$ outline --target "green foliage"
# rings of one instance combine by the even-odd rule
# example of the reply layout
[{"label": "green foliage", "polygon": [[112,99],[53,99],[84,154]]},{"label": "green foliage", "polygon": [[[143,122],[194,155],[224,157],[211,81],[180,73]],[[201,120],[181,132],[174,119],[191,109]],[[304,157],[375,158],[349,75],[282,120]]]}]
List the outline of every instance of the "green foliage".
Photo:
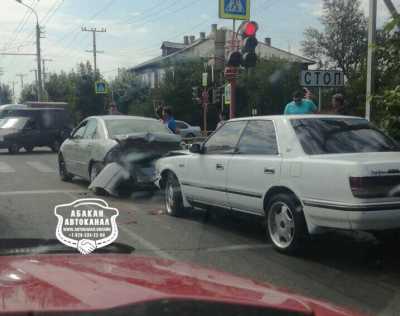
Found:
[{"label": "green foliage", "polygon": [[[116,78],[111,82],[110,86],[114,94],[114,99],[120,112],[126,114],[130,113],[137,115],[149,115],[148,106],[146,106],[150,93],[150,89],[143,84],[133,73],[123,68],[118,74]],[[150,111],[150,115],[152,114]]]},{"label": "green foliage", "polygon": [[255,107],[258,109],[258,114],[270,115],[271,114],[282,114],[284,110],[285,105],[292,100],[292,95],[294,91],[299,89],[299,74],[302,68],[300,64],[291,63],[277,59],[271,60],[260,60],[255,68],[247,70],[239,77],[238,92],[238,102],[237,114],[240,116],[247,116],[251,115],[251,109]]},{"label": "green foliage", "polygon": [[27,84],[29,85],[24,85],[24,87],[22,91],[21,92],[20,101],[18,102],[23,103],[27,101],[37,101],[37,92],[36,85],[32,84]]},{"label": "green foliage", "polygon": [[367,52],[367,21],[360,7],[360,0],[355,0],[351,1],[345,0],[323,0],[323,14],[320,20],[324,28],[323,33],[314,28],[308,28],[304,33],[305,40],[302,43],[304,54],[316,60],[327,61],[330,67],[342,69],[346,77],[351,80],[359,76],[365,60]]},{"label": "green foliage", "polygon": [[12,101],[12,92],[9,86],[4,84],[0,84],[0,105],[5,104],[10,104]]},{"label": "green foliage", "polygon": [[393,137],[398,140],[400,140],[400,85],[393,89],[385,90],[381,96],[375,96],[373,99],[373,103],[377,110],[374,116],[376,124],[385,130]]}]

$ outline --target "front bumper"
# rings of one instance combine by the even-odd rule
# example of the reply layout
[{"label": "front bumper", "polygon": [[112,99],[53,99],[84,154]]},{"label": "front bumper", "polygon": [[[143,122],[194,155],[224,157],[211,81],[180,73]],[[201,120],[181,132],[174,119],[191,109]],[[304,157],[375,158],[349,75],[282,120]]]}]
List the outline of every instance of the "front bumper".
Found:
[{"label": "front bumper", "polygon": [[400,202],[368,204],[367,203],[359,204],[347,204],[331,202],[317,201],[303,200],[306,219],[316,226],[334,228],[356,230],[379,230],[400,229]]}]

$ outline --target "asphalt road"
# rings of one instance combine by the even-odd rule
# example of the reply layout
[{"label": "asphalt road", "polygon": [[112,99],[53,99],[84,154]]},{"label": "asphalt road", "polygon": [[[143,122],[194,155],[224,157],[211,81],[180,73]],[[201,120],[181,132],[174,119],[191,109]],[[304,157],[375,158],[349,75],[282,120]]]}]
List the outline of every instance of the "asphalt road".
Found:
[{"label": "asphalt road", "polygon": [[[266,282],[309,296],[325,300],[375,315],[400,315],[400,262],[399,247],[383,247],[367,234],[336,232],[313,240],[303,256],[291,257],[277,253],[265,239],[262,225],[252,218],[244,218],[214,211],[210,217],[200,210],[192,210],[183,218],[173,218],[165,215],[161,194],[152,195],[147,192],[137,192],[127,199],[106,198],[110,205],[119,209],[120,215],[117,221],[120,231],[118,241],[136,247],[135,255],[159,256],[197,264]],[[93,196],[87,189],[87,183],[78,179],[70,183],[61,182],[58,178],[56,156],[44,147],[30,154],[24,153],[12,156],[5,151],[0,151],[0,238],[55,238],[56,220],[54,213],[55,204],[70,203],[76,199]]]}]

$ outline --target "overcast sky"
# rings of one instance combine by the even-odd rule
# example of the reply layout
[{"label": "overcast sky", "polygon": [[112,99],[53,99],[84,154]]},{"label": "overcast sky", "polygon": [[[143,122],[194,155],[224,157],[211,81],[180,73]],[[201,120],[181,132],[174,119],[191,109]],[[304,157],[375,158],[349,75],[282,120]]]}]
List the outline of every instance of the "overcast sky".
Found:
[{"label": "overcast sky", "polygon": [[[46,38],[42,39],[42,57],[53,59],[46,65],[50,72],[73,69],[80,61],[92,60],[92,55],[84,51],[92,49],[92,40],[91,33],[81,32],[81,26],[107,28],[107,33],[98,33],[97,40],[98,50],[104,50],[104,54],[98,55],[98,66],[107,78],[113,77],[118,67],[130,67],[160,54],[160,48],[162,40],[183,41],[183,35],[197,35],[202,31],[209,33],[212,23],[230,26],[232,21],[218,19],[218,0],[212,0],[40,0],[22,0],[26,3],[35,7],[45,31]],[[304,29],[309,26],[320,27],[318,19],[321,13],[322,0],[252,0],[252,18],[260,24],[259,38],[271,37],[273,46],[300,54],[300,44]],[[0,52],[26,52],[31,53],[35,51],[34,18],[25,7],[13,0],[1,0],[0,18],[1,22],[0,35]],[[0,80],[6,83],[17,81],[17,93],[20,89],[19,78],[15,76],[20,73],[26,74],[25,82],[31,82],[35,79],[32,70],[36,68],[34,57],[26,56],[10,57],[0,56],[0,65],[4,73]],[[378,0],[380,24],[389,15],[382,0]],[[368,0],[362,0],[363,9],[368,12]],[[400,0],[394,0],[395,5],[400,9]]]}]

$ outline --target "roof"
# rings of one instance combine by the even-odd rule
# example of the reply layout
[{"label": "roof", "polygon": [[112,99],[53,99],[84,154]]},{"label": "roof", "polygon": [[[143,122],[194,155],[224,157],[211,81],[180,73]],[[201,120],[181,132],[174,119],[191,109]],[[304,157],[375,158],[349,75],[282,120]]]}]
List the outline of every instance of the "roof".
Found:
[{"label": "roof", "polygon": [[161,48],[165,47],[178,49],[182,49],[186,47],[187,46],[189,45],[187,45],[182,43],[178,43],[166,41],[165,40],[162,44]]},{"label": "roof", "polygon": [[351,116],[337,115],[333,115],[313,114],[309,114],[305,115],[278,115],[262,116],[246,117],[238,118],[230,120],[230,121],[251,120],[257,120],[261,119],[270,120],[274,120],[295,119],[311,119],[332,118],[361,119],[365,119],[362,117]]},{"label": "roof", "polygon": [[157,120],[153,118],[136,116],[122,115],[104,115],[102,116],[92,116],[88,118],[88,119],[92,118],[101,119],[105,121],[112,120],[126,120],[131,119],[144,120],[153,121],[157,121]]},{"label": "roof", "polygon": [[302,56],[295,54],[292,53],[279,48],[274,47],[261,42],[258,43],[274,50],[276,50],[287,54],[303,60],[307,62],[304,62],[311,65],[316,63],[316,62],[308,58],[306,58]]},{"label": "roof", "polygon": [[166,56],[161,56],[154,58],[142,63],[135,66],[130,69],[131,70],[135,71],[148,66],[155,65],[161,62],[184,52],[196,46],[197,46],[207,40],[208,39],[203,40],[199,39],[194,42],[188,45],[189,46],[184,46],[184,48],[177,51]]}]

